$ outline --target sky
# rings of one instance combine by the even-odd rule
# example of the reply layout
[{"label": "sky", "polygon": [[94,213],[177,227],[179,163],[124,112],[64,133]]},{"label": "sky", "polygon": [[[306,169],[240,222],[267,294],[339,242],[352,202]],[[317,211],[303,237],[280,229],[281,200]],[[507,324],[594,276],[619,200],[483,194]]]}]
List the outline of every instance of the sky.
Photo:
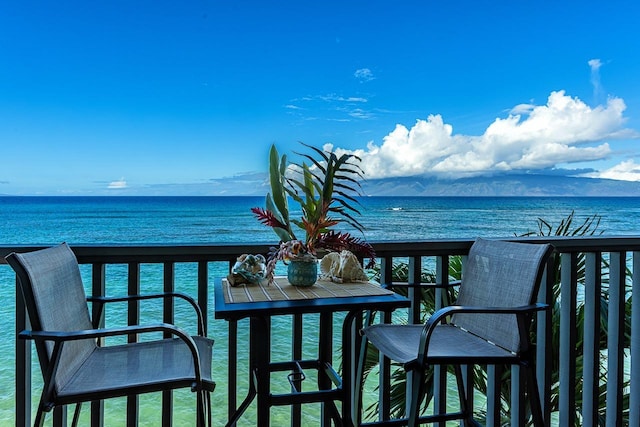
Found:
[{"label": "sky", "polygon": [[417,176],[451,178],[519,173],[541,173],[640,181],[640,1],[560,1],[362,0],[310,2],[303,1],[111,0],[50,2],[7,0],[0,3],[0,195],[223,194],[212,184],[267,171],[269,146],[291,155],[302,148],[298,141],[360,155],[366,178]]}]

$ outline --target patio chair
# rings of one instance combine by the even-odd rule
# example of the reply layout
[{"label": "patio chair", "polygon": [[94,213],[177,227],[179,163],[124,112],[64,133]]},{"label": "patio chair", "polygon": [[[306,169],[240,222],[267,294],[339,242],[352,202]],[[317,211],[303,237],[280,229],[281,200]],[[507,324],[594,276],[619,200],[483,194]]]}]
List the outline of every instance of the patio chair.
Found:
[{"label": "patio chair", "polygon": [[[77,260],[71,249],[64,244],[28,253],[11,253],[5,258],[17,275],[32,329],[19,334],[20,338],[34,340],[44,380],[43,388],[34,425],[42,427],[46,413],[58,405],[77,404],[72,425],[77,425],[82,402],[188,387],[197,394],[196,425],[211,424],[211,411],[210,394],[216,385],[211,378],[211,368],[213,341],[201,336],[189,336],[185,331],[166,323],[99,329],[97,319],[91,322],[87,301],[97,304],[101,319],[104,304],[112,302],[133,301],[155,298],[185,298],[196,310],[198,321],[198,334],[203,335],[202,314],[193,299],[179,293],[115,298],[86,298]],[[151,333],[163,333],[171,338],[160,338],[125,344],[103,346],[99,345],[98,338]]]},{"label": "patio chair", "polygon": [[[413,427],[423,423],[456,419],[464,420],[464,426],[476,425],[462,378],[460,365],[518,365],[526,372],[527,394],[535,426],[544,425],[534,366],[534,348],[530,342],[530,325],[534,312],[548,308],[543,304],[535,303],[546,262],[554,250],[549,244],[530,244],[476,239],[465,262],[456,305],[445,307],[435,312],[424,325],[403,325],[377,324],[364,328],[361,332],[371,344],[387,357],[402,364],[411,379],[406,418],[403,423]],[[460,412],[421,416],[421,402],[425,394],[425,370],[432,365],[453,365],[457,382],[460,404]]]}]

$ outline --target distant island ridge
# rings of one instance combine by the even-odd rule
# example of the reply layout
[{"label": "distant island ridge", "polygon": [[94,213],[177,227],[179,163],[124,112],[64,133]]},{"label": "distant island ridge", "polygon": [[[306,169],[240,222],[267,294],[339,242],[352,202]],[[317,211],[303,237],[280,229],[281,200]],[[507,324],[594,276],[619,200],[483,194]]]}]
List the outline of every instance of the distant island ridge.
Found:
[{"label": "distant island ridge", "polygon": [[[640,181],[628,181],[598,178],[578,177],[559,174],[528,174],[524,173],[450,179],[419,176],[376,179],[363,179],[360,183],[362,187],[362,194],[366,196],[396,197],[640,197]],[[128,183],[128,185],[116,188],[97,188],[73,192],[23,191],[18,194],[4,191],[0,196],[230,196],[263,196],[270,191],[268,173],[252,172],[221,178],[210,179],[199,183],[151,184]]]},{"label": "distant island ridge", "polygon": [[[499,196],[546,197],[559,196],[602,197],[606,196],[627,197],[640,196],[640,182],[595,178],[532,174],[514,174],[498,176],[449,179],[416,176],[379,179],[365,179],[361,181],[363,193],[368,196],[459,196],[495,197]],[[266,174],[255,173],[213,180],[207,195],[265,195],[269,188]]]}]

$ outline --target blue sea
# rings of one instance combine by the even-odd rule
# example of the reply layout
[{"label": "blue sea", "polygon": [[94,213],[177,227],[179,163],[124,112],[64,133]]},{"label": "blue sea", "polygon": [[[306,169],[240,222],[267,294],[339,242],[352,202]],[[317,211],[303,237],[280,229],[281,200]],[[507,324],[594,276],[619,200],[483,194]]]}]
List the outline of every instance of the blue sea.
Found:
[{"label": "blue sea", "polygon": [[[255,219],[249,208],[265,205],[263,197],[0,197],[0,245],[38,244],[49,245],[65,241],[70,244],[151,243],[275,243],[277,239],[274,233]],[[640,197],[608,198],[555,197],[551,198],[503,197],[369,197],[360,199],[361,221],[366,228],[365,237],[369,242],[484,237],[509,237],[537,231],[539,218],[555,226],[574,211],[576,225],[595,214],[601,217],[599,229],[606,235],[640,235]],[[15,277],[7,265],[0,267],[0,387],[0,426],[14,425],[15,293]],[[157,399],[144,397],[142,412],[149,426],[160,424],[154,413],[159,404]],[[219,382],[218,392],[214,396],[217,424],[221,424],[226,409],[225,384]],[[124,425],[122,404],[108,405],[109,425]],[[188,392],[183,398],[188,403],[176,405],[176,417],[189,417],[193,412],[193,400]],[[216,355],[221,357],[216,371],[227,372],[223,338],[216,337]],[[213,323],[213,334],[223,335],[226,325]],[[38,388],[40,374],[37,368],[34,372],[34,382]],[[114,271],[114,277],[126,277],[123,271]],[[246,425],[253,425],[249,416]]]}]

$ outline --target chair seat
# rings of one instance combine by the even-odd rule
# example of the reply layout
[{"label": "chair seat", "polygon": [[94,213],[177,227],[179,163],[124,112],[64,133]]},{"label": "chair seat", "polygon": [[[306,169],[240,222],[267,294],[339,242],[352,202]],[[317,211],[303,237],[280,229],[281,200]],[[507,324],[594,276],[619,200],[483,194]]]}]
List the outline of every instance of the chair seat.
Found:
[{"label": "chair seat", "polygon": [[[453,325],[443,324],[435,328],[428,347],[427,364],[454,363],[490,363],[498,359],[506,362],[517,359],[513,353],[491,343]],[[364,329],[364,333],[369,341],[387,357],[405,365],[415,363],[418,357],[418,350],[424,325],[401,325],[379,324]]]},{"label": "chair seat", "polygon": [[[194,382],[195,376],[193,357],[185,342],[179,339],[172,338],[131,344],[97,347],[73,376],[58,392],[58,400],[63,401],[74,396],[86,396],[88,401],[93,397],[101,398],[119,395],[118,391],[132,390],[131,394],[161,390],[165,389],[189,386]],[[211,367],[213,341],[204,337],[194,336],[193,339],[196,344],[201,362],[201,375],[205,388],[212,392],[215,385],[212,380]]]}]

